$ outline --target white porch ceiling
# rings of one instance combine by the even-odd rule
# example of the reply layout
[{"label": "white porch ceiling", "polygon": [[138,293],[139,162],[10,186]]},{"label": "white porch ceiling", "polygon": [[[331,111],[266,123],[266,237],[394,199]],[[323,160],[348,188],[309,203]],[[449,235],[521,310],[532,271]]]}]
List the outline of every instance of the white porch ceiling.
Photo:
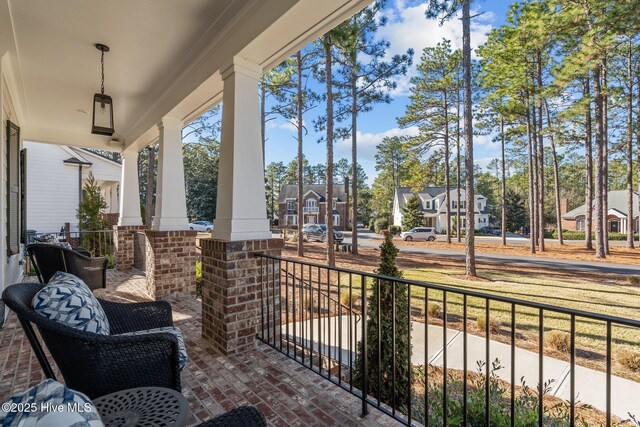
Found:
[{"label": "white porch ceiling", "polygon": [[105,56],[105,93],[113,97],[116,133],[128,145],[135,143],[138,148],[154,139],[156,122],[169,113],[188,120],[220,99],[222,88],[218,69],[236,54],[266,67],[270,67],[367,4],[370,0],[195,0],[108,0],[0,0],[0,12],[7,10],[10,18],[0,16],[0,24],[8,22],[12,29],[10,42],[0,41],[0,57],[3,45],[8,45],[24,118],[22,125],[24,139],[115,150],[119,148],[107,145],[110,138],[90,134],[92,97],[100,88],[100,54],[93,43],[104,43],[112,49]]}]

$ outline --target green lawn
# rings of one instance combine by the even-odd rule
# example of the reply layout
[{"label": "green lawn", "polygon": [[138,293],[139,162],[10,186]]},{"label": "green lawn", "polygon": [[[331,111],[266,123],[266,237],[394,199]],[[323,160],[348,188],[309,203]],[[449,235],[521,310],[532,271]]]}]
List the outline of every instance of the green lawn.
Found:
[{"label": "green lawn", "polygon": [[[558,278],[550,274],[533,274],[529,272],[515,273],[508,271],[482,271],[483,280],[475,281],[464,279],[462,269],[417,268],[403,270],[404,278],[412,280],[520,299],[591,312],[599,313],[640,320],[640,287],[613,283],[605,283],[592,279],[564,274]],[[606,348],[606,328],[604,323],[586,318],[576,317],[576,346],[588,356],[588,351],[604,352]],[[516,328],[519,338],[527,340],[531,343],[537,343],[539,315],[537,309],[518,306],[516,310]],[[640,330],[627,327],[613,327],[613,353],[622,348],[626,348],[637,351],[640,345]],[[506,303],[490,302],[490,317],[501,322],[503,334],[508,336],[511,319],[511,305]],[[544,318],[544,332],[554,330],[570,332],[570,317],[563,314],[545,311]],[[463,297],[459,294],[447,292],[447,307],[448,319],[453,325],[461,320]],[[468,297],[468,317],[474,327],[476,318],[485,314],[485,299]],[[424,311],[425,289],[417,286],[411,286],[411,303],[414,310]],[[435,303],[442,307],[442,291],[428,290],[429,303]],[[345,276],[341,281],[342,293],[348,289],[348,280]],[[360,295],[359,289],[354,286],[353,295]],[[355,277],[352,283],[361,283]]]}]

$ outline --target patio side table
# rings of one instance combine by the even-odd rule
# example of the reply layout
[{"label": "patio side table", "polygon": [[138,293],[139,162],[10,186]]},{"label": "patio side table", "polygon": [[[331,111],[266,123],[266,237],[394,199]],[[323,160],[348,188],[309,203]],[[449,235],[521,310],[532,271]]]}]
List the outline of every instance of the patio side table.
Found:
[{"label": "patio side table", "polygon": [[161,426],[174,426],[181,427],[186,426],[190,411],[186,398],[180,393],[172,389],[157,387],[140,387],[119,391],[94,399],[93,401],[106,427]]}]

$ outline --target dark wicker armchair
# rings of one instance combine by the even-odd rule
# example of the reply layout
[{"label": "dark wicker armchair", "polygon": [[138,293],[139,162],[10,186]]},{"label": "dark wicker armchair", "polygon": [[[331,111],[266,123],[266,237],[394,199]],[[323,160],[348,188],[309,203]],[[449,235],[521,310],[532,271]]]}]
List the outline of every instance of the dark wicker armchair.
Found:
[{"label": "dark wicker armchair", "polygon": [[80,248],[72,250],[60,246],[49,244],[36,243],[28,245],[26,248],[39,280],[42,283],[47,283],[54,274],[58,271],[62,271],[70,273],[82,279],[87,285],[92,290],[106,287],[106,273],[108,262],[107,258],[101,257],[93,258],[87,255],[87,250]]},{"label": "dark wicker armchair", "polygon": [[130,388],[151,386],[164,387],[181,391],[178,339],[170,333],[158,333],[136,336],[117,336],[122,333],[172,326],[172,311],[169,303],[162,301],[135,303],[121,303],[99,300],[108,318],[112,335],[102,335],[80,331],[48,319],[34,311],[31,307],[33,296],[46,285],[38,283],[22,283],[7,287],[3,293],[2,298],[6,305],[16,313],[47,378],[55,377],[31,325],[35,324],[68,387],[84,393],[93,398]]}]

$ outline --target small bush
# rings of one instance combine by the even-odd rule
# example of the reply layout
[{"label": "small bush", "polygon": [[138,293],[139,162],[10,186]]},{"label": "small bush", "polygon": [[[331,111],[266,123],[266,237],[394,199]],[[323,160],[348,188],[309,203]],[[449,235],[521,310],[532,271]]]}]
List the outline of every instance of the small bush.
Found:
[{"label": "small bush", "polygon": [[634,285],[640,285],[640,276],[629,276],[628,279],[629,283],[633,284]]},{"label": "small bush", "polygon": [[[496,319],[490,317],[489,328],[490,332],[495,334],[500,333],[501,329],[501,322]],[[482,331],[486,331],[487,327],[487,321],[485,315],[480,315],[477,319],[477,327]]]},{"label": "small bush", "polygon": [[376,233],[380,233],[380,231],[384,229],[388,229],[389,225],[388,219],[380,218],[375,220],[374,225],[374,230]]},{"label": "small bush", "polygon": [[441,318],[442,316],[442,309],[440,305],[440,304],[434,302],[430,302],[427,308],[427,312],[428,316],[436,318]]},{"label": "small bush", "polygon": [[[585,240],[585,232],[583,231],[563,230],[563,239],[568,240]],[[609,241],[624,241],[628,239],[626,233],[609,233]],[[557,230],[555,230],[552,235],[554,239],[558,238]],[[595,239],[595,232],[592,232],[592,238]],[[637,232],[635,235],[635,239],[639,238]]]},{"label": "small bush", "polygon": [[392,225],[389,227],[389,231],[393,234],[391,235],[399,235],[401,231],[401,227],[400,226]]},{"label": "small bush", "polygon": [[624,367],[634,372],[640,372],[640,352],[624,349],[620,349],[617,354],[617,359],[618,363]]},{"label": "small bush", "polygon": [[202,295],[202,262],[200,261],[196,261],[195,271],[196,279],[196,297],[201,299]]},{"label": "small bush", "polygon": [[563,353],[566,353],[570,351],[571,341],[570,334],[562,331],[553,330],[545,334],[545,344],[549,347]]},{"label": "small bush", "polygon": [[353,304],[355,304],[358,299],[358,297],[356,294],[352,293],[350,297],[348,290],[347,291],[343,291],[340,296],[340,300],[342,305],[345,307],[349,307]]}]

